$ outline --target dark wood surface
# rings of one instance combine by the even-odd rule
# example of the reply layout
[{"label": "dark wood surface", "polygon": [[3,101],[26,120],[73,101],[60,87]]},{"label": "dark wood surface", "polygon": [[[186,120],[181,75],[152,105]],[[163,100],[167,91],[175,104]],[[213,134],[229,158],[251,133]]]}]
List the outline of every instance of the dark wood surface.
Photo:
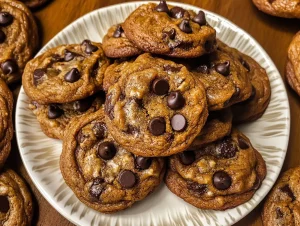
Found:
[{"label": "dark wood surface", "polygon": [[[300,28],[300,20],[290,19],[283,19],[270,16],[258,11],[250,0],[183,0],[177,2],[182,2],[198,6],[224,16],[242,28],[255,38],[264,48],[273,60],[278,68],[285,81],[284,74],[288,46],[293,36]],[[120,0],[54,0],[41,9],[34,12],[39,26],[41,37],[41,46],[45,44],[65,27],[78,18],[94,9],[124,2]],[[19,155],[17,147],[16,141],[14,138],[12,154],[9,159],[9,165],[23,176],[28,183],[35,197],[35,202],[34,225],[40,225],[45,226],[49,225],[62,226],[68,226],[73,225],[66,220],[54,209],[50,205],[41,195],[26,172]],[[291,133],[288,151],[283,170],[300,164],[300,146],[298,141],[300,133],[300,99],[287,85],[287,89],[291,110]],[[251,225],[262,226],[260,215],[262,203],[257,208],[242,220],[235,225],[240,226]],[[15,86],[15,97],[17,97],[18,90],[18,86]]]}]

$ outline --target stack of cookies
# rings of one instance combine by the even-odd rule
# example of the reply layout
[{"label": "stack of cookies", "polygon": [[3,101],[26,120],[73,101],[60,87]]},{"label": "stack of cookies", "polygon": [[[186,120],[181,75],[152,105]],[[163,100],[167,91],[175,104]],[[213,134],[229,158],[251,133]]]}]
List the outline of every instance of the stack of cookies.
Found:
[{"label": "stack of cookies", "polygon": [[[247,137],[235,128],[231,124],[250,122],[261,117],[269,103],[271,93],[270,84],[266,72],[256,61],[216,39],[216,31],[207,23],[204,11],[195,12],[172,6],[161,0],[159,4],[150,3],[140,6],[122,23],[111,27],[103,40],[103,45],[86,40],[81,44],[65,45],[50,49],[27,64],[23,77],[24,90],[31,100],[30,107],[33,111],[46,135],[63,140],[63,149],[60,162],[62,174],[66,182],[80,200],[95,210],[106,213],[115,212],[129,207],[134,203],[143,199],[148,195],[164,180],[170,191],[194,206],[203,209],[223,210],[235,207],[250,200],[265,178],[266,166],[262,157]],[[102,92],[105,91],[105,99],[101,103]]]}]

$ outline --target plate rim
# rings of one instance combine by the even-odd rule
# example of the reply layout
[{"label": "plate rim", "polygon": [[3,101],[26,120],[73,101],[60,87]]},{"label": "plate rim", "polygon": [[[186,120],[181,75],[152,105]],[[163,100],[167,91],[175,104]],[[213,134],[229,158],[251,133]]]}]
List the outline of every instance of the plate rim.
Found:
[{"label": "plate rim", "polygon": [[[257,207],[270,192],[277,180],[280,174],[285,160],[290,138],[291,113],[289,100],[285,83],[280,72],[272,59],[266,51],[255,38],[242,28],[223,16],[206,9],[200,7],[185,3],[168,1],[168,4],[171,4],[184,7],[189,7],[194,8],[198,10],[202,10],[209,13],[214,16],[219,18],[223,21],[228,23],[234,31],[235,30],[244,35],[249,39],[250,43],[253,43],[264,55],[264,56],[271,65],[270,66],[276,71],[274,72],[280,76],[278,78],[282,84],[283,93],[284,97],[287,101],[287,104],[284,115],[284,124],[286,125],[287,137],[285,144],[283,144],[284,149],[283,149],[281,157],[282,160],[279,167],[278,166],[277,175],[274,179],[274,183],[267,192],[260,197],[260,201],[257,201],[244,216],[238,217],[235,223],[239,222],[240,220],[244,218]],[[19,134],[18,130],[19,126],[20,118],[18,117],[21,103],[19,94],[16,102],[15,113],[15,127],[16,139],[18,148],[24,167],[30,178],[33,183],[40,193],[53,208],[61,215],[67,220],[76,225],[80,225],[76,222],[57,204],[36,180],[32,174],[31,175],[31,171],[26,163],[22,154],[22,149],[19,140]],[[65,31],[71,30],[74,25],[85,18],[101,11],[108,11],[112,8],[119,6],[125,6],[127,5],[138,4],[157,3],[157,1],[129,1],[131,2],[126,2],[107,6],[96,9],[89,12],[76,19],[69,24],[61,30],[48,41],[39,51],[34,57],[34,58],[38,56],[48,49],[48,45],[59,37]],[[24,92],[23,86],[22,84],[19,93]]]}]

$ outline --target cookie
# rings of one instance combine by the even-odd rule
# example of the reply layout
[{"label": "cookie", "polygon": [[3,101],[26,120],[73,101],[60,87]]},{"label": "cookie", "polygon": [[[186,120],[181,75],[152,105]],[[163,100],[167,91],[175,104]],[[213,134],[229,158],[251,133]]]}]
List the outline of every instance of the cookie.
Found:
[{"label": "cookie", "polygon": [[218,111],[209,112],[209,115],[207,120],[203,128],[200,133],[195,139],[192,144],[191,143],[190,149],[197,149],[204,146],[205,145],[213,142],[223,138],[224,137],[230,135],[232,126],[232,113],[230,108],[227,108],[222,110]]},{"label": "cookie", "polygon": [[41,105],[34,101],[28,106],[33,112],[36,116],[44,133],[49,137],[63,140],[65,129],[67,126],[73,119],[77,120],[77,118],[82,116],[88,114],[92,113],[100,109],[105,100],[104,94],[94,94],[96,95],[87,98],[69,103],[61,104],[57,104]]},{"label": "cookie", "polygon": [[224,210],[238,206],[250,200],[256,191],[260,186],[266,174],[266,165],[261,155],[253,147],[247,137],[235,129],[233,129],[232,134],[219,141],[215,142],[195,151],[189,150],[179,154],[170,157],[170,167],[167,171],[165,182],[168,187],[173,193],[196,207],[203,209]]},{"label": "cookie", "polygon": [[161,0],[158,5],[153,3],[145,4],[136,9],[125,21],[122,27],[123,27],[126,37],[140,49],[147,52],[182,58],[189,58],[198,57],[204,54],[214,51],[216,47],[216,31],[207,23],[204,11],[199,11],[198,14],[190,10],[185,10],[180,7],[167,5],[165,0]]},{"label": "cookie", "polygon": [[51,0],[21,0],[25,5],[26,3],[27,7],[32,8],[37,8],[45,4]]},{"label": "cookie", "polygon": [[0,225],[7,226],[13,225],[14,226],[27,226],[31,225],[31,222],[33,214],[33,205],[31,195],[25,184],[21,178],[13,171],[9,169],[6,169],[0,173]]},{"label": "cookie", "polygon": [[288,18],[300,18],[300,7],[299,0],[253,0],[253,2],[256,6],[257,8],[263,12],[274,16]]},{"label": "cookie", "polygon": [[138,55],[142,53],[143,52],[139,49],[132,43],[127,39],[123,30],[122,25],[123,24],[119,24],[111,27],[106,34],[103,39],[103,49],[105,53],[106,56],[112,58],[119,58],[130,57]]},{"label": "cookie", "polygon": [[98,211],[106,213],[111,213],[125,209],[133,205],[134,203],[143,199],[152,192],[161,182],[163,178],[165,170],[165,160],[162,158],[147,158],[134,155],[127,151],[114,140],[106,126],[103,109],[92,114],[86,115],[75,121],[68,127],[63,143],[63,151],[60,160],[60,166],[62,174],[66,182],[81,202]]},{"label": "cookie", "polygon": [[277,182],[268,196],[264,205],[262,214],[262,218],[264,226],[288,226],[299,225],[299,209],[298,196],[299,192],[300,170],[300,166],[287,170],[289,171],[284,172],[280,179]]},{"label": "cookie", "polygon": [[86,40],[81,43],[83,44],[62,45],[48,50],[43,54],[32,60],[27,64],[23,76],[23,86],[26,93],[31,100],[36,101],[40,104],[62,103],[71,102],[82,99],[92,95],[102,89],[102,84],[105,70],[109,64],[109,60],[105,56],[101,44]]},{"label": "cookie", "polygon": [[294,91],[300,96],[300,65],[299,61],[300,51],[300,32],[298,32],[294,37],[288,49],[288,58],[286,68],[286,77],[289,84]]},{"label": "cookie", "polygon": [[248,74],[246,68],[242,64],[238,58],[219,47],[218,50],[206,56],[201,57],[193,60],[188,60],[183,63],[188,67],[191,72],[200,79],[204,86],[207,94],[208,105],[209,111],[214,111],[223,109],[245,100],[249,98],[252,92],[252,88]]},{"label": "cookie", "polygon": [[13,135],[13,124],[12,120],[13,102],[13,96],[11,92],[4,81],[0,78],[0,169],[2,168],[11,150],[11,142]]},{"label": "cookie", "polygon": [[139,56],[134,62],[128,62],[125,66],[121,65],[122,70],[119,71],[119,80],[114,85],[110,87],[107,93],[105,105],[106,121],[109,130],[118,143],[135,154],[148,157],[159,156],[168,156],[184,150],[191,144],[195,137],[199,134],[207,119],[207,104],[205,91],[199,79],[195,78],[184,66],[173,62],[152,56],[148,53]]},{"label": "cookie", "polygon": [[22,74],[26,64],[33,56],[38,46],[39,41],[37,27],[35,22],[33,16],[27,7],[22,3],[18,1],[10,0],[1,0],[0,3],[0,71],[0,78],[4,80],[8,84],[15,82],[21,79]]}]

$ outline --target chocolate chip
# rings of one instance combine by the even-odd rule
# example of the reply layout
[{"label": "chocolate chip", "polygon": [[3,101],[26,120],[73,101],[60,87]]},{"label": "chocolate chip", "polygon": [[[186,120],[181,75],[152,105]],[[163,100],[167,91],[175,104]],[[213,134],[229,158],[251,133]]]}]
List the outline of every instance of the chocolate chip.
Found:
[{"label": "chocolate chip", "polygon": [[185,10],[183,8],[175,6],[176,7],[173,7],[170,11],[170,16],[177,19],[182,18],[184,16]]},{"label": "chocolate chip", "polygon": [[101,194],[102,193],[104,188],[103,183],[104,183],[104,179],[100,178],[95,178],[97,179],[94,179],[93,183],[89,190],[90,195],[94,198],[97,198],[98,199]]},{"label": "chocolate chip", "polygon": [[14,18],[13,17],[10,13],[6,12],[1,12],[0,15],[0,26],[4,27],[10,25],[13,21]]},{"label": "chocolate chip", "polygon": [[6,39],[6,36],[4,32],[1,30],[0,31],[0,45],[2,42],[3,44]]},{"label": "chocolate chip", "polygon": [[152,119],[151,120],[149,124],[149,129],[151,133],[155,136],[158,136],[164,134],[166,129],[166,123],[164,118],[162,117],[156,117]]},{"label": "chocolate chip", "polygon": [[283,218],[283,214],[280,208],[278,206],[276,209],[276,218],[278,219]]},{"label": "chocolate chip", "polygon": [[164,12],[169,13],[169,9],[167,5],[165,0],[160,0],[160,2],[155,8],[156,11],[159,12]]},{"label": "chocolate chip", "polygon": [[232,180],[231,178],[226,172],[222,171],[217,171],[213,176],[213,183],[215,187],[219,190],[224,190],[228,189],[231,185],[232,184]]},{"label": "chocolate chip", "polygon": [[83,143],[86,137],[83,133],[82,130],[80,130],[77,135],[76,139],[78,143]]},{"label": "chocolate chip", "polygon": [[226,138],[224,139],[218,143],[217,142],[216,148],[216,152],[217,156],[221,157],[222,158],[233,158],[238,150],[236,146],[233,142],[231,138]]},{"label": "chocolate chip", "polygon": [[95,136],[99,139],[103,139],[105,135],[106,127],[105,123],[98,122],[94,124],[93,129],[92,129]]},{"label": "chocolate chip", "polygon": [[82,43],[83,46],[85,46],[85,53],[90,54],[97,51],[98,49],[98,47],[92,44],[90,40],[84,40]]},{"label": "chocolate chip", "polygon": [[166,95],[168,93],[169,89],[169,85],[168,81],[164,79],[158,79],[160,78],[156,79],[155,79],[152,84],[152,89],[155,94],[160,95]]},{"label": "chocolate chip", "polygon": [[200,25],[201,26],[206,25],[207,22],[206,21],[205,13],[203,11],[199,11],[197,15],[193,18],[193,22],[194,22]]},{"label": "chocolate chip", "polygon": [[179,25],[180,30],[186,33],[192,33],[192,28],[191,28],[188,20],[185,19],[183,20],[182,21]]},{"label": "chocolate chip", "polygon": [[83,112],[87,111],[92,105],[95,98],[96,97],[93,96],[89,97],[85,99],[76,101],[73,103],[73,107],[75,111],[78,111],[82,113]]},{"label": "chocolate chip", "polygon": [[176,73],[180,71],[182,67],[178,66],[180,67],[176,67],[169,65],[164,65],[163,67],[165,71],[170,72],[175,72]]},{"label": "chocolate chip", "polygon": [[36,85],[38,84],[38,80],[40,80],[46,73],[45,69],[36,69],[33,73],[34,84]]},{"label": "chocolate chip", "polygon": [[241,63],[245,68],[249,73],[250,71],[250,65],[243,59],[241,59]]},{"label": "chocolate chip", "polygon": [[187,125],[187,122],[184,116],[180,114],[177,114],[173,116],[171,120],[171,125],[174,131],[181,132],[185,130]]},{"label": "chocolate chip", "polygon": [[249,148],[249,144],[248,143],[243,137],[239,135],[238,138],[238,144],[241,149],[248,149]]},{"label": "chocolate chip", "polygon": [[136,127],[132,125],[128,125],[127,128],[126,132],[129,134],[133,135],[139,132],[139,129]]},{"label": "chocolate chip", "polygon": [[121,36],[124,31],[121,25],[117,25],[117,27],[113,35],[113,37],[117,38],[121,37]]},{"label": "chocolate chip", "polygon": [[112,159],[115,155],[117,150],[116,149],[116,148],[112,142],[106,142],[108,141],[101,143],[98,147],[98,154],[101,158],[105,160],[109,160]]},{"label": "chocolate chip", "polygon": [[76,55],[76,54],[70,51],[66,50],[65,49],[64,57],[64,61],[68,62],[74,59]]},{"label": "chocolate chip", "polygon": [[1,64],[1,68],[4,74],[7,75],[13,74],[17,72],[18,71],[18,67],[17,63],[13,60],[9,59],[10,60],[7,60]]},{"label": "chocolate chip", "polygon": [[199,184],[195,182],[189,182],[187,188],[188,186],[188,189],[198,194],[198,195],[202,195],[207,192],[207,185],[205,184]]},{"label": "chocolate chip", "polygon": [[138,157],[137,156],[135,160],[136,166],[136,168],[144,170],[149,168],[152,162],[152,158],[147,157],[143,157],[139,156]]},{"label": "chocolate chip", "polygon": [[296,198],[293,193],[288,184],[280,188],[280,190],[288,195],[292,200],[293,201],[297,200],[296,199]]},{"label": "chocolate chip", "polygon": [[230,63],[231,62],[227,61],[223,63],[219,63],[215,65],[215,70],[219,73],[225,76],[228,76],[230,73]]},{"label": "chocolate chip", "polygon": [[132,171],[128,170],[126,170],[122,171],[119,175],[119,176],[118,180],[122,187],[128,189],[133,187],[136,183],[136,176]]},{"label": "chocolate chip", "polygon": [[194,151],[185,151],[179,154],[179,155],[181,163],[185,165],[190,165],[194,162],[196,158],[195,159],[195,155]]},{"label": "chocolate chip", "polygon": [[162,36],[164,40],[171,39],[171,40],[175,39],[176,33],[175,29],[171,28],[173,29],[171,29],[168,31],[163,31],[163,36]]},{"label": "chocolate chip", "polygon": [[50,106],[49,104],[48,111],[48,118],[51,119],[55,119],[60,117],[64,112],[63,110],[56,105],[55,104],[51,104]]},{"label": "chocolate chip", "polygon": [[185,104],[185,100],[183,96],[179,91],[174,91],[176,92],[171,92],[168,97],[167,99],[167,103],[168,107],[174,110],[182,109]]},{"label": "chocolate chip", "polygon": [[9,211],[10,207],[10,205],[7,197],[5,196],[0,196],[0,212],[3,213],[7,213]]},{"label": "chocolate chip", "polygon": [[73,83],[79,80],[81,76],[81,75],[78,69],[76,68],[71,69],[69,72],[68,71],[64,77],[65,81],[72,83]]},{"label": "chocolate chip", "polygon": [[64,60],[59,54],[53,54],[52,57],[52,61],[56,62],[60,62]]},{"label": "chocolate chip", "polygon": [[198,67],[197,66],[196,71],[201,73],[204,74],[209,74],[209,69],[207,65],[202,65]]}]

